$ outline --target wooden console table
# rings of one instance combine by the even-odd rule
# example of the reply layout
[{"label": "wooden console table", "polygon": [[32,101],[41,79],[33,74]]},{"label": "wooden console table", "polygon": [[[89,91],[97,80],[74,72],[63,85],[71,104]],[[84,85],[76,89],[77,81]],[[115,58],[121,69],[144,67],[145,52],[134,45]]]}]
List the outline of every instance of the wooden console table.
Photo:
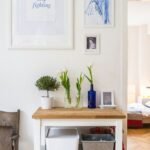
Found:
[{"label": "wooden console table", "polygon": [[54,108],[50,110],[43,110],[39,108],[33,115],[32,117],[34,120],[34,150],[45,150],[45,127],[49,126],[52,127],[82,127],[86,126],[90,127],[99,126],[115,126],[115,133],[116,149],[114,150],[122,150],[122,120],[126,117],[124,113],[121,110],[117,109],[99,109],[101,108],[91,109],[86,108],[78,109],[72,109],[58,108]]}]

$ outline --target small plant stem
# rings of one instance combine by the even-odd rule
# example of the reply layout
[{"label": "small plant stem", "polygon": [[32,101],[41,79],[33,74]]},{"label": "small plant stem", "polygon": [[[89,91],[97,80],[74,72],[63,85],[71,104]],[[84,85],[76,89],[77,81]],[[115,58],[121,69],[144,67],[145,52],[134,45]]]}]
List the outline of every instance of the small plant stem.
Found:
[{"label": "small plant stem", "polygon": [[77,103],[76,107],[79,107],[81,96],[81,92],[79,90],[77,98]]},{"label": "small plant stem", "polygon": [[49,97],[49,91],[47,89],[47,97]]},{"label": "small plant stem", "polygon": [[67,98],[69,104],[71,104],[71,100],[70,91],[68,90],[66,90],[66,94]]}]

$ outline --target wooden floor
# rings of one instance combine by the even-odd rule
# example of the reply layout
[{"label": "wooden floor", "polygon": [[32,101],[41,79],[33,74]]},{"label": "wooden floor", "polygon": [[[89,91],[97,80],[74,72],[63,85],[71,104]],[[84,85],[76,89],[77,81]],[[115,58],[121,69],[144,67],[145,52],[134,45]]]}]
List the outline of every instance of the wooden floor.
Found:
[{"label": "wooden floor", "polygon": [[127,139],[128,143],[127,150],[150,150],[150,128],[146,128],[142,129],[128,129],[128,137]]}]

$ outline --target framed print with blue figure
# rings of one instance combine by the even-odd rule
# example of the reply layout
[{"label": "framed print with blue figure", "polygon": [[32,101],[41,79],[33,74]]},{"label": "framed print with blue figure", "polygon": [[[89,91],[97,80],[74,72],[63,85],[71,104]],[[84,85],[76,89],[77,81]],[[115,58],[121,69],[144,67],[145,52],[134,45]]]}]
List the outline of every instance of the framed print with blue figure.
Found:
[{"label": "framed print with blue figure", "polygon": [[84,0],[84,25],[87,27],[112,27],[114,24],[114,0]]},{"label": "framed print with blue figure", "polygon": [[11,32],[10,48],[15,48],[48,49],[72,49],[73,47],[73,0],[11,0],[11,25],[10,30],[11,28],[10,34]]}]

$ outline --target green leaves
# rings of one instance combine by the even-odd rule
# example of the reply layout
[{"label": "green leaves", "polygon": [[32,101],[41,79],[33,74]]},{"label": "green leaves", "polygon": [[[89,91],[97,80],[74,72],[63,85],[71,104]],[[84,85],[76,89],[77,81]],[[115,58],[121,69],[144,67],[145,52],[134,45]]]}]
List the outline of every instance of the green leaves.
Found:
[{"label": "green leaves", "polygon": [[[38,79],[35,84],[36,88],[37,86],[39,90],[46,90],[47,92],[47,96],[49,96],[49,91],[53,91],[58,89],[60,85],[61,82],[61,85],[64,87],[66,94],[68,102],[71,104],[72,100],[71,99],[71,89],[70,91],[71,87],[70,80],[68,74],[68,70],[64,70],[66,71],[61,72],[59,78],[60,78],[60,83],[57,80],[56,78],[49,76],[43,76]],[[82,82],[83,84],[84,76],[85,76],[90,83],[93,84],[93,78],[92,69],[92,65],[91,65],[87,67],[88,71],[88,75],[84,74],[86,75],[80,74],[81,75],[77,78],[76,83],[77,95],[76,97],[79,101],[81,97]]]},{"label": "green leaves", "polygon": [[93,78],[92,69],[92,65],[91,65],[87,67],[89,74],[89,75],[88,77],[85,73],[85,76],[90,83],[91,84],[93,84]]},{"label": "green leaves", "polygon": [[68,90],[70,90],[70,80],[68,76],[68,71],[67,70],[63,72],[62,72],[60,76],[61,83],[64,88]]},{"label": "green leaves", "polygon": [[79,78],[77,78],[76,87],[79,94],[81,92],[81,88],[84,78],[84,77],[81,73]]},{"label": "green leaves", "polygon": [[84,78],[84,77],[81,73],[79,79],[78,77],[76,82],[77,94],[76,98],[77,102],[76,107],[78,107],[80,103],[81,97],[81,93],[82,85]]},{"label": "green leaves", "polygon": [[41,77],[36,81],[35,86],[38,87],[39,90],[42,90],[53,91],[58,89],[60,85],[58,81],[57,83],[57,79],[50,76],[45,76]]},{"label": "green leaves", "polygon": [[71,101],[70,88],[70,80],[68,76],[68,71],[67,70],[63,72],[61,72],[60,77],[62,87],[63,86],[66,91],[68,101],[71,105]]}]

